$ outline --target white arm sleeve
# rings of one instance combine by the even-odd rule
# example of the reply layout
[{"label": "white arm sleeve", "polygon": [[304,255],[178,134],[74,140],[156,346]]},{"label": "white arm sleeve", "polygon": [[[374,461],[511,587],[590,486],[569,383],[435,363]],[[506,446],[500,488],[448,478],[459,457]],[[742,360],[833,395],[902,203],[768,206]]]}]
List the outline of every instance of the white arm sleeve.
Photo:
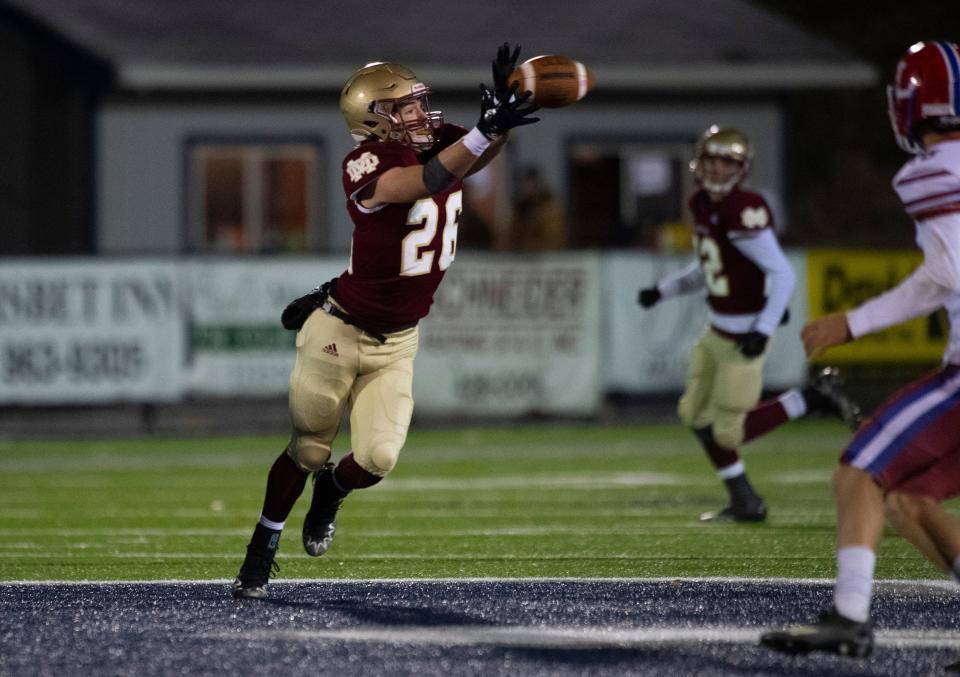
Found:
[{"label": "white arm sleeve", "polygon": [[766,273],[768,281],[768,294],[766,303],[757,320],[754,329],[768,336],[772,335],[779,324],[788,304],[796,282],[796,276],[789,262],[784,254],[772,229],[765,229],[756,235],[731,239],[731,243],[745,256]]},{"label": "white arm sleeve", "polygon": [[891,290],[871,299],[847,313],[847,320],[851,335],[855,338],[919,317],[927,315],[939,308],[952,296],[960,293],[960,243],[957,236],[958,224],[954,216],[928,220],[919,227],[917,240],[924,252],[924,261],[911,275]]},{"label": "white arm sleeve", "polygon": [[698,258],[694,258],[687,266],[661,280],[657,285],[663,299],[667,299],[697,291],[705,287],[705,278]]}]

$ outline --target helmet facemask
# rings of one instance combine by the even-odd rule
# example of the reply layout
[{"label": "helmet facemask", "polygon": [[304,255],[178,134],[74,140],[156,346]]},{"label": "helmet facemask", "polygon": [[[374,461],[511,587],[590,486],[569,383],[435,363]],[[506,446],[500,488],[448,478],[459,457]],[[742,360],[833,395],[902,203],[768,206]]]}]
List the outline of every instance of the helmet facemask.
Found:
[{"label": "helmet facemask", "polygon": [[[399,99],[385,99],[372,102],[371,107],[371,112],[376,115],[382,116],[388,119],[390,128],[387,133],[386,138],[409,146],[417,152],[422,152],[428,150],[434,145],[436,138],[433,132],[442,128],[443,120],[442,112],[436,111],[431,111],[429,107],[428,96],[429,89],[422,85],[418,86],[423,88],[422,93],[418,93]],[[424,115],[412,119],[402,119],[401,110],[412,103],[417,104]]]},{"label": "helmet facemask", "polygon": [[[404,144],[419,152],[429,149],[437,141],[434,132],[442,127],[443,117],[439,111],[430,111],[427,98],[431,90],[418,80],[414,72],[399,63],[373,62],[355,72],[348,80],[341,93],[340,107],[352,136],[358,142],[374,139],[389,140]],[[413,119],[401,120],[400,110],[412,103],[416,103],[424,113]]]},{"label": "helmet facemask", "polygon": [[[694,158],[690,163],[689,167],[699,185],[710,194],[723,197],[728,194],[747,177],[753,155],[753,148],[746,136],[734,129],[721,129],[712,125],[697,144]],[[722,158],[736,163],[737,169],[728,177],[717,178],[710,176],[704,161],[709,158]]]}]

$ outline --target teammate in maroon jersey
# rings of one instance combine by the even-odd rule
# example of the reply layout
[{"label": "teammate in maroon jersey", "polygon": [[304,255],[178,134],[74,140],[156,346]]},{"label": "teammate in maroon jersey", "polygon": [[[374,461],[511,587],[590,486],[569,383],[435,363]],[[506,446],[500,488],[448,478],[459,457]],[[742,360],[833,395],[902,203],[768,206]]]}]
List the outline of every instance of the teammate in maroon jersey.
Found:
[{"label": "teammate in maroon jersey", "polygon": [[763,196],[740,187],[749,170],[754,151],[747,137],[735,129],[713,128],[708,129],[697,146],[691,168],[700,188],[688,202],[694,218],[695,259],[689,266],[639,293],[639,303],[646,309],[665,299],[706,288],[711,324],[694,348],[689,367],[685,391],[679,402],[678,413],[683,424],[693,429],[730,494],[730,502],[723,510],[702,514],[702,520],[727,519],[762,522],[766,517],[766,505],[749,482],[737,447],[810,410],[837,414],[853,423],[860,412],[842,393],[836,372],[828,369],[803,390],[792,389],[771,400],[759,403],[768,340],[785,315],[796,277],[776,238],[772,214]]},{"label": "teammate in maroon jersey", "polygon": [[[262,512],[233,588],[235,598],[264,598],[282,529],[311,472],[314,480],[312,502],[303,524],[302,541],[308,555],[323,556],[332,542],[338,509],[349,492],[376,484],[393,469],[405,440],[412,413],[412,374],[418,339],[417,322],[428,313],[437,287],[456,256],[457,231],[462,207],[462,179],[484,167],[503,147],[512,128],[536,122],[528,94],[507,86],[507,78],[516,65],[520,49],[502,45],[493,64],[494,91],[481,85],[481,118],[471,130],[443,122],[442,114],[428,108],[429,89],[407,67],[394,63],[373,62],[353,73],[343,88],[339,103],[349,129],[358,144],[344,159],[342,176],[348,212],[355,224],[349,266],[339,277],[292,302],[282,315],[285,328],[298,330],[296,360],[290,379],[291,440],[270,469]],[[352,451],[335,465],[330,462],[331,446],[346,408],[350,410]]]}]

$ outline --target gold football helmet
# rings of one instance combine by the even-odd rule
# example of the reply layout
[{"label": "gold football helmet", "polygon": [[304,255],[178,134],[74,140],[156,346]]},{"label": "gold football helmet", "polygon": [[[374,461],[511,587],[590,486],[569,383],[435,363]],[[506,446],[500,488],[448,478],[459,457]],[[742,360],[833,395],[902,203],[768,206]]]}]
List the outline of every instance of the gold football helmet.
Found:
[{"label": "gold football helmet", "polygon": [[[410,146],[419,152],[429,149],[435,142],[434,130],[440,129],[443,122],[442,112],[429,110],[428,99],[429,87],[420,82],[413,71],[398,63],[376,62],[367,65],[353,73],[344,86],[340,98],[340,107],[353,138],[358,142],[374,138],[396,141]],[[424,118],[414,121],[403,122],[399,114],[400,107],[412,102],[418,102],[425,114]]]},{"label": "gold football helmet", "polygon": [[[718,195],[725,195],[746,178],[754,155],[753,145],[746,135],[734,128],[721,128],[713,124],[702,136],[696,145],[694,157],[689,166],[697,182],[708,192]],[[732,160],[739,164],[739,169],[730,176],[721,178],[710,176],[704,167],[703,160],[709,157],[717,157]]]}]

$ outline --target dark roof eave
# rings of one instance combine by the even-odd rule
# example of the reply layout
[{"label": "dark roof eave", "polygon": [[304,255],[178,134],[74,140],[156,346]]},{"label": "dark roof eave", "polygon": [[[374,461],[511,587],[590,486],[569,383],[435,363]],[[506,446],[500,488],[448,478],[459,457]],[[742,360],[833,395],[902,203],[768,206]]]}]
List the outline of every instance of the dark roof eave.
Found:
[{"label": "dark roof eave", "polygon": [[[697,64],[624,67],[598,67],[593,69],[596,86],[606,91],[628,92],[633,91],[688,92],[692,90],[716,91],[745,89],[776,92],[816,88],[856,88],[873,86],[878,80],[876,69],[862,62],[823,63],[824,62],[777,64]],[[338,90],[355,66],[322,65],[240,66],[207,66],[172,64],[133,64],[119,67],[117,83],[120,89],[138,91],[202,91],[209,92]],[[421,78],[436,90],[471,90],[489,75],[475,68],[449,66],[425,67],[419,69]]]}]

